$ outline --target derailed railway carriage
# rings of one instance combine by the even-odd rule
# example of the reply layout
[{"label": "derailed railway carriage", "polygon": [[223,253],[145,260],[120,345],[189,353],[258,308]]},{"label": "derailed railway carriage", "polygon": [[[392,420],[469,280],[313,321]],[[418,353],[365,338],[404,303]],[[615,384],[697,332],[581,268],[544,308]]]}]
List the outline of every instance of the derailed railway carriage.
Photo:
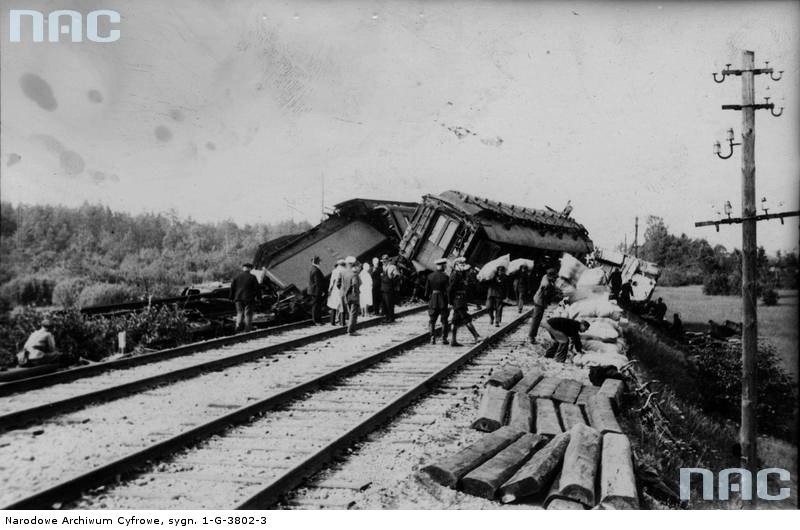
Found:
[{"label": "derailed railway carriage", "polygon": [[553,263],[565,252],[580,258],[592,252],[593,244],[585,227],[566,215],[554,211],[533,209],[499,202],[452,190],[436,195],[426,195],[414,213],[412,220],[399,245],[399,253],[412,262],[419,272],[433,269],[435,260],[443,257],[449,259],[464,256],[472,266],[480,266],[501,255],[510,254],[512,259],[525,258],[534,260],[538,267]]}]

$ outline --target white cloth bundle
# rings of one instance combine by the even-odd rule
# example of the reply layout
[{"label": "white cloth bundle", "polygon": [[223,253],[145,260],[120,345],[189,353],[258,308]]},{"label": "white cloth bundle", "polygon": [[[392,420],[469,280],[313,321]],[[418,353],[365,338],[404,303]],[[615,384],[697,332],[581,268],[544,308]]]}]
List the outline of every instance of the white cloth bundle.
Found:
[{"label": "white cloth bundle", "polygon": [[561,259],[561,264],[559,272],[559,277],[563,278],[572,285],[576,286],[578,280],[587,269],[587,267],[574,257],[568,253],[564,253]]},{"label": "white cloth bundle", "polygon": [[523,265],[527,266],[529,271],[533,270],[534,264],[532,260],[524,258],[518,258],[510,261],[507,271],[508,274],[515,274]]},{"label": "white cloth bundle", "polygon": [[580,333],[582,338],[598,340],[607,343],[612,342],[616,342],[619,336],[619,332],[615,327],[610,325],[606,322],[595,320],[589,320],[590,324],[589,328],[584,332]]},{"label": "white cloth bundle", "polygon": [[603,298],[596,297],[578,301],[572,304],[570,308],[570,312],[576,314],[581,317],[601,317],[608,318],[619,321],[622,311],[616,303]]},{"label": "white cloth bundle", "polygon": [[504,266],[508,272],[510,261],[510,255],[507,254],[497,258],[485,264],[480,270],[477,275],[477,279],[480,281],[487,281],[493,279],[499,266]]},{"label": "white cloth bundle", "polygon": [[605,278],[605,271],[601,268],[597,268],[587,269],[581,274],[577,281],[576,285],[579,289],[581,287],[600,286]]},{"label": "white cloth bundle", "polygon": [[572,361],[575,365],[583,367],[592,366],[614,366],[618,369],[621,369],[628,361],[627,357],[623,355],[615,353],[606,353],[588,352],[582,355],[576,355]]}]

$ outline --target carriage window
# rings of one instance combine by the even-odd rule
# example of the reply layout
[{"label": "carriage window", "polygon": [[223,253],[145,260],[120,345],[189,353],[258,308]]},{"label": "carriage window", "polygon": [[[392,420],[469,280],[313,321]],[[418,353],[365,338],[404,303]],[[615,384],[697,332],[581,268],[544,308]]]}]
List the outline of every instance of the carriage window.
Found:
[{"label": "carriage window", "polygon": [[436,221],[435,225],[430,234],[428,238],[432,243],[437,244],[441,236],[447,222],[446,218],[442,216],[439,216]]},{"label": "carriage window", "polygon": [[458,226],[458,222],[450,221],[445,230],[443,235],[441,239],[438,243],[438,246],[443,249],[447,249],[448,246],[452,240]]}]

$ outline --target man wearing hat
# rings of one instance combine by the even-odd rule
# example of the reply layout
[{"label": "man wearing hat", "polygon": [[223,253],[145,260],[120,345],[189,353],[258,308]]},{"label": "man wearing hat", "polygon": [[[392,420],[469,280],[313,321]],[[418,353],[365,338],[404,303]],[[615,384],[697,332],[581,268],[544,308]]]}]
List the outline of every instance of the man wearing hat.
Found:
[{"label": "man wearing hat", "polygon": [[488,281],[487,304],[486,304],[490,319],[490,325],[493,324],[498,328],[501,324],[504,301],[507,295],[507,278],[504,266],[498,266],[494,277]]},{"label": "man wearing hat", "polygon": [[348,256],[345,260],[345,266],[342,273],[342,285],[341,289],[342,295],[342,306],[344,310],[343,315],[347,320],[346,325],[348,334],[355,335],[355,332],[360,305],[360,278],[357,270],[357,259],[353,256]]},{"label": "man wearing hat", "polygon": [[449,288],[449,276],[444,272],[447,261],[444,257],[435,261],[435,265],[437,270],[429,274],[427,279],[425,293],[429,301],[429,307],[431,344],[436,344],[436,336],[435,332],[437,317],[441,320],[443,328],[442,341],[444,345],[449,343],[447,336],[449,331],[448,320],[449,312],[447,295]]},{"label": "man wearing hat", "polygon": [[52,332],[52,320],[45,318],[42,322],[40,328],[31,333],[24,345],[23,349],[17,356],[18,363],[20,367],[32,366],[50,363],[57,361],[60,355],[57,351],[54,336]]},{"label": "man wearing hat", "polygon": [[375,257],[372,261],[372,269],[370,272],[372,279],[372,293],[373,305],[372,310],[374,315],[380,315],[381,313],[382,300],[381,283],[381,278],[383,271],[383,267],[379,258]]},{"label": "man wearing hat", "polygon": [[531,343],[536,343],[536,338],[543,316],[545,307],[551,303],[554,299],[556,294],[555,282],[557,278],[557,271],[553,268],[549,268],[542,279],[533,299],[533,310],[529,336]]},{"label": "man wearing hat", "polygon": [[235,331],[239,332],[244,324],[244,332],[250,332],[252,325],[253,307],[260,294],[258,281],[251,271],[253,267],[251,263],[246,263],[242,265],[242,271],[233,279],[230,289],[230,299],[234,301],[237,313],[236,320]]},{"label": "man wearing hat", "polygon": [[517,300],[518,313],[522,313],[524,304],[524,300],[527,296],[529,277],[529,270],[527,264],[522,264],[516,274],[513,283],[514,292],[515,292]]},{"label": "man wearing hat", "polygon": [[398,271],[396,266],[389,261],[389,256],[385,254],[381,257],[382,269],[380,282],[381,296],[386,323],[391,323],[395,321],[394,307],[395,305],[395,292],[397,288]]},{"label": "man wearing hat", "polygon": [[323,299],[326,292],[324,285],[324,274],[320,267],[320,260],[319,256],[315,256],[311,260],[312,264],[309,276],[309,284],[307,292],[312,298],[311,316],[314,325],[322,325],[321,318]]},{"label": "man wearing hat", "polygon": [[481,338],[472,323],[472,319],[468,312],[469,288],[469,284],[467,275],[470,268],[464,257],[459,257],[454,260],[453,271],[450,278],[448,297],[452,304],[453,313],[451,346],[461,346],[457,341],[457,331],[459,326],[464,325],[472,333],[475,343],[479,342]]}]

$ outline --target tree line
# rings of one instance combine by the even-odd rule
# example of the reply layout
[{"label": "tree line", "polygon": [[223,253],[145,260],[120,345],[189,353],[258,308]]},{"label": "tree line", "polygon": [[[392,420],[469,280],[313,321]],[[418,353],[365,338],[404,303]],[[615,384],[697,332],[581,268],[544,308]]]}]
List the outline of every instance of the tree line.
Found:
[{"label": "tree line", "polygon": [[283,235],[299,233],[311,228],[307,222],[284,221],[276,224],[246,224],[241,226],[231,221],[208,223],[179,218],[174,212],[131,215],[98,205],[86,204],[79,207],[13,204],[3,201],[0,205],[0,304],[6,309],[18,305],[95,305],[144,299],[148,296],[175,296],[182,286],[209,281],[227,281],[236,273],[242,262],[252,260],[257,247],[266,241]]}]

